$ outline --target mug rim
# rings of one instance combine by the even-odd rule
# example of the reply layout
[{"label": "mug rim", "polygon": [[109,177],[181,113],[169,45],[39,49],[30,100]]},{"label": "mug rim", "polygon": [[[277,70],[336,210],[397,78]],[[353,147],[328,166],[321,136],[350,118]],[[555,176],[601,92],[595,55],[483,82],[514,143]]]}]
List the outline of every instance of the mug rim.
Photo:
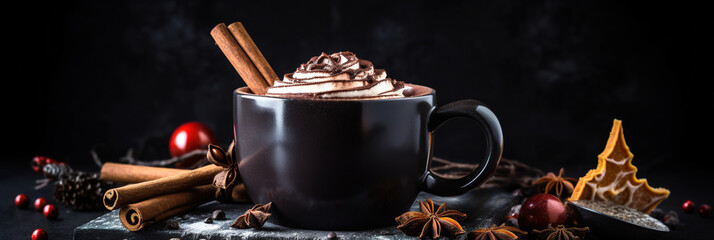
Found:
[{"label": "mug rim", "polygon": [[237,95],[254,98],[274,99],[279,100],[309,101],[332,102],[359,102],[394,101],[404,101],[413,99],[417,99],[425,97],[433,96],[435,94],[435,90],[427,86],[419,85],[417,84],[405,83],[405,86],[413,87],[415,86],[426,89],[425,93],[418,95],[406,97],[392,98],[382,98],[360,99],[318,98],[305,98],[283,97],[270,96],[260,95],[252,93],[248,93],[239,91],[239,90],[248,88],[247,86],[239,87],[232,92]]}]

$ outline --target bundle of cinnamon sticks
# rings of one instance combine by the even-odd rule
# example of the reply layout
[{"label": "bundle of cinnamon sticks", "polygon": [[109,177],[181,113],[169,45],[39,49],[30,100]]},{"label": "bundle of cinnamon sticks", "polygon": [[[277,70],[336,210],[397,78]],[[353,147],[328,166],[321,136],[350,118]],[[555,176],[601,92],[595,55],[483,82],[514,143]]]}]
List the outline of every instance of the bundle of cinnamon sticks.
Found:
[{"label": "bundle of cinnamon sticks", "polygon": [[253,93],[261,95],[265,94],[268,87],[273,85],[278,78],[277,76],[240,22],[236,22],[227,26],[222,22],[212,29],[211,34],[219,47]]},{"label": "bundle of cinnamon sticks", "polygon": [[[102,167],[101,174],[102,180],[129,184],[124,186],[108,190],[102,200],[105,207],[110,210],[119,209],[120,219],[123,225],[130,231],[137,231],[150,224],[189,210],[201,204],[215,199],[232,202],[246,202],[250,201],[245,190],[245,186],[241,183],[234,185],[229,189],[219,190],[212,184],[215,176],[225,169],[215,165],[210,165],[192,170],[186,170],[112,163],[106,163]],[[226,26],[223,22],[212,29],[211,34],[222,51],[253,93],[262,95],[266,93],[268,87],[272,86],[277,76],[240,22],[236,22]]]},{"label": "bundle of cinnamon sticks", "polygon": [[[103,204],[109,210],[119,209],[119,217],[124,227],[131,231],[137,231],[153,223],[187,211],[202,204],[215,199],[216,188],[211,184],[215,175],[224,169],[215,165],[210,165],[192,170],[142,166],[113,163],[105,163],[101,168],[101,178],[106,181],[128,183],[128,185],[108,190],[104,195]],[[240,192],[231,194],[236,202],[249,202],[244,186],[235,186],[234,191]]]}]

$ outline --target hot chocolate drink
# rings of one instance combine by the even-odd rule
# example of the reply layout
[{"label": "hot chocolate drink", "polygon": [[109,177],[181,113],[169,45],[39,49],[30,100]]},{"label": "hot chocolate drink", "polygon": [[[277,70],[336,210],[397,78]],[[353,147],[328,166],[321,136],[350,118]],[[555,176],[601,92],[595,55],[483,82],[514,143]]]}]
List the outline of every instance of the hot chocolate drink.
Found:
[{"label": "hot chocolate drink", "polygon": [[[393,225],[395,218],[408,210],[418,194],[424,192],[442,196],[450,196],[464,193],[484,182],[496,170],[503,148],[503,134],[496,115],[482,103],[475,100],[461,100],[441,106],[436,106],[435,91],[429,87],[407,84],[388,78],[385,69],[375,69],[371,62],[358,59],[352,52],[323,53],[300,65],[295,72],[286,74],[280,81],[239,22],[227,26],[218,24],[210,33],[248,87],[233,91],[233,110],[235,147],[233,151],[241,178],[250,197],[256,203],[272,203],[270,222],[299,228],[333,230],[364,229]],[[475,171],[459,179],[447,179],[434,174],[429,168],[432,155],[432,134],[443,122],[460,117],[469,118],[482,127],[487,137],[487,154]]]},{"label": "hot chocolate drink", "polygon": [[[263,81],[256,75],[244,74],[248,86],[234,91],[234,135],[237,143],[233,153],[238,161],[240,176],[251,199],[257,203],[273,203],[270,221],[277,224],[306,229],[341,230],[370,229],[394,224],[394,219],[408,209],[421,191],[442,196],[462,194],[484,182],[497,167],[502,151],[502,131],[495,115],[481,102],[474,100],[463,100],[440,106],[435,104],[435,91],[428,87],[405,83],[388,78],[385,70],[375,68],[370,61],[359,59],[351,51],[317,55],[298,67],[295,72],[285,74],[282,80],[267,76],[262,79],[274,79],[258,85],[252,83]],[[487,137],[487,154],[475,171],[459,179],[445,179],[434,174],[429,168],[432,142],[431,135],[442,123],[457,117],[470,118],[483,128]]]},{"label": "hot chocolate drink", "polygon": [[293,73],[285,74],[282,81],[275,81],[274,85],[268,88],[266,95],[278,97],[306,98],[319,99],[380,99],[405,97],[404,91],[410,88],[403,83],[387,77],[386,71],[382,69],[375,69],[372,62],[362,59],[358,59],[353,52],[339,52],[328,55],[324,53],[318,56],[313,57],[306,63],[301,64]]}]

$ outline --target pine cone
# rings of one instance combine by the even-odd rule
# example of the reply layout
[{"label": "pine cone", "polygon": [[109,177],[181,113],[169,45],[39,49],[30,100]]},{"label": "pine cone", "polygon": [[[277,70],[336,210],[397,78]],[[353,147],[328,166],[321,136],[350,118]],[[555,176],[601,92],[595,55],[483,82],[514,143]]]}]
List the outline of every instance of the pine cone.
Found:
[{"label": "pine cone", "polygon": [[101,200],[105,192],[106,191],[115,186],[112,183],[101,180],[98,173],[88,173],[73,171],[61,175],[55,185],[54,198],[58,201],[62,202],[66,206],[70,206],[76,210],[96,210],[103,209],[104,207]]},{"label": "pine cone", "polygon": [[47,178],[54,179],[58,178],[63,175],[72,172],[72,170],[69,166],[62,164],[46,164],[42,169],[43,175]]}]

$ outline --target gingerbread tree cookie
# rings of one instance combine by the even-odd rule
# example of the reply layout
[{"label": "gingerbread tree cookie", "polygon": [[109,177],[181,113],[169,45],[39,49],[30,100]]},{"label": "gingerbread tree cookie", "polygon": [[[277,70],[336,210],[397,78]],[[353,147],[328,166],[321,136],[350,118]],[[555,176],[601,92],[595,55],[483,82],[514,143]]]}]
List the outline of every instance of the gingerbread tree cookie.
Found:
[{"label": "gingerbread tree cookie", "polygon": [[591,169],[585,176],[580,178],[574,189],[572,194],[569,200],[589,200],[610,201],[618,204],[636,209],[645,213],[652,211],[658,204],[669,196],[670,191],[663,188],[653,188],[649,186],[646,179],[637,179],[635,175],[637,168],[631,164],[633,156],[625,142],[621,121],[615,118],[611,132],[604,151],[598,155],[598,164],[596,169]]}]

